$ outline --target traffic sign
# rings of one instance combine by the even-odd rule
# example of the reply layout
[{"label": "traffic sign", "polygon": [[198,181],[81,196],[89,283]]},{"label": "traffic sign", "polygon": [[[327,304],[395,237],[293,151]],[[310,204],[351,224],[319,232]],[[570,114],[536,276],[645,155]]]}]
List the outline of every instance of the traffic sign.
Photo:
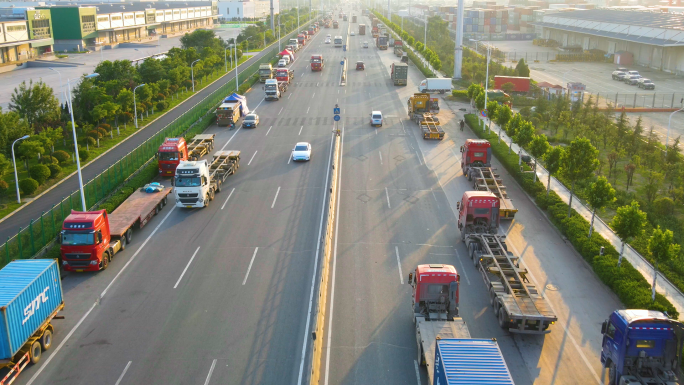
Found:
[{"label": "traffic sign", "polygon": [[343,51],[346,52],[346,45],[347,44],[343,45]]},{"label": "traffic sign", "polygon": [[334,115],[334,121],[340,121],[341,118],[340,115]]},{"label": "traffic sign", "polygon": [[340,109],[339,107],[335,107],[334,109],[334,113],[335,115],[339,115],[340,113]]},{"label": "traffic sign", "polygon": [[482,116],[485,117],[487,116],[487,114],[486,110],[482,110],[481,113]]},{"label": "traffic sign", "polygon": [[344,61],[340,61],[340,65],[344,65]]}]

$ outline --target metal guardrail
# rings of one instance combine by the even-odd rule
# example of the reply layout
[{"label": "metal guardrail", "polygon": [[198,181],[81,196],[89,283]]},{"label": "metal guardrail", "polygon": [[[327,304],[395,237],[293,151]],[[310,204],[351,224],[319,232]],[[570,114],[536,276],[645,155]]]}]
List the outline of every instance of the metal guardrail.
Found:
[{"label": "metal guardrail", "polygon": [[[184,132],[188,135],[194,135],[204,130],[206,126],[197,123],[208,116],[227,95],[236,91],[235,82],[228,82],[192,106],[187,112],[180,116],[112,165],[83,185],[88,209],[92,209],[106,197],[120,187],[126,179],[156,155],[158,148],[166,137],[174,137]],[[76,190],[56,204],[47,212],[43,212],[39,218],[30,221],[28,226],[20,227],[16,235],[8,238],[4,244],[0,244],[0,268],[14,259],[27,259],[33,257],[51,244],[61,230],[63,220],[73,210],[81,210],[80,192]],[[240,72],[243,85],[258,69],[260,64],[271,61],[273,57],[279,53],[276,40],[264,56]],[[295,30],[280,39],[285,41],[298,32]],[[307,21],[302,26],[311,22]]]}]

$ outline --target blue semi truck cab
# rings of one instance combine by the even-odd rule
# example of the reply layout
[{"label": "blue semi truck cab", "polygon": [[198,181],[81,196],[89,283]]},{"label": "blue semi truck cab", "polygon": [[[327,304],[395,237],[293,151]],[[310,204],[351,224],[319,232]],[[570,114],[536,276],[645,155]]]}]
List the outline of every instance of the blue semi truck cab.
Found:
[{"label": "blue semi truck cab", "polygon": [[603,336],[601,358],[602,365],[609,370],[609,385],[633,384],[652,385],[677,385],[678,381],[676,374],[679,367],[684,331],[684,327],[680,322],[671,319],[663,312],[648,310],[616,310],[602,325],[601,332]]}]

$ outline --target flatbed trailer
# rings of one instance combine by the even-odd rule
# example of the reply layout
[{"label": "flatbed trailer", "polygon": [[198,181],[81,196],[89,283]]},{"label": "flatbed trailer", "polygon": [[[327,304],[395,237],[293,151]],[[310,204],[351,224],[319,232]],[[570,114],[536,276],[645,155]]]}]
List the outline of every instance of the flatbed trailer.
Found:
[{"label": "flatbed trailer", "polygon": [[[111,238],[121,240],[125,235],[129,244],[131,239],[132,229],[136,224],[140,228],[144,227],[154,215],[156,215],[167,202],[167,196],[172,192],[171,188],[165,187],[162,191],[151,193],[145,192],[142,188],[136,191],[108,216]],[[114,253],[118,252],[118,247],[112,241]]]},{"label": "flatbed trailer", "polygon": [[208,154],[213,148],[214,144],[215,134],[197,134],[187,146],[188,150],[188,159],[193,161],[198,160],[203,156]]},{"label": "flatbed trailer", "polygon": [[499,324],[502,329],[515,333],[534,334],[545,334],[550,332],[549,326],[558,320],[546,300],[528,278],[529,272],[519,264],[521,258],[508,251],[505,241],[505,236],[492,234],[467,234],[464,239],[469,255],[483,278],[489,293],[490,301],[498,318]]},{"label": "flatbed trailer", "polygon": [[501,203],[500,212],[501,218],[513,218],[518,211],[514,206],[511,199],[507,195],[506,187],[503,182],[499,174],[495,173],[494,169],[490,167],[469,167],[468,179],[473,181],[473,188],[478,191],[490,191],[500,199]]},{"label": "flatbed trailer", "polygon": [[424,118],[420,121],[419,125],[423,133],[423,139],[430,139],[443,140],[444,136],[444,132],[440,125],[438,120],[434,118],[431,114],[425,114]]},{"label": "flatbed trailer", "polygon": [[212,161],[209,165],[209,169],[210,183],[216,192],[221,192],[221,186],[228,176],[234,174],[239,167],[240,151],[232,150],[228,150],[226,151],[219,151],[214,153]]}]

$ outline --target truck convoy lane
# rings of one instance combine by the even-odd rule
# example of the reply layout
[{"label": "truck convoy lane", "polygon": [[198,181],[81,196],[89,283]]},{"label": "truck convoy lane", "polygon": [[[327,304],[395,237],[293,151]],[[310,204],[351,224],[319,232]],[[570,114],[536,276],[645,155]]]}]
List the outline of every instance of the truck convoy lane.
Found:
[{"label": "truck convoy lane", "polygon": [[166,204],[168,195],[172,189],[161,186],[161,192],[158,188],[151,192],[146,192],[144,188],[136,191],[108,216],[106,209],[90,212],[79,212],[73,211],[65,218],[59,239],[63,266],[64,270],[79,272],[104,270],[117,252],[124,250],[127,244],[131,242],[132,238],[133,227],[143,228]]},{"label": "truck convoy lane", "polygon": [[0,338],[0,367],[9,369],[9,373],[2,379],[1,384],[10,384],[14,382],[19,374],[29,362],[35,364],[39,362],[43,352],[51,347],[53,340],[54,326],[50,323],[64,307],[63,297],[58,260],[54,259],[14,260],[0,270]]},{"label": "truck convoy lane", "polygon": [[680,383],[677,377],[680,367],[680,360],[684,335],[684,325],[678,321],[670,319],[662,312],[649,310],[623,310],[614,311],[601,327],[602,341],[601,362],[604,368],[609,368],[609,378],[608,385],[636,384],[643,385],[675,385]]},{"label": "truck convoy lane", "polygon": [[409,274],[408,281],[412,288],[412,304],[418,352],[418,362],[426,368],[430,384],[514,384],[495,339],[472,339],[466,323],[458,316],[459,289],[460,277],[453,266],[440,264],[424,264],[417,266],[415,270]]},{"label": "truck convoy lane", "polygon": [[234,174],[239,167],[240,151],[217,151],[213,156],[211,163],[206,160],[197,161],[181,162],[176,170],[176,175],[174,183],[174,192],[176,196],[176,207],[195,208],[207,207],[214,198],[216,193],[221,192],[223,184],[228,176]]},{"label": "truck convoy lane", "polygon": [[500,199],[489,191],[466,191],[457,205],[458,213],[458,227],[470,257],[484,279],[492,306],[501,328],[514,333],[537,334],[549,333],[548,327],[558,320],[546,300],[528,278],[529,272],[520,265],[520,258],[508,250],[504,236],[497,235],[500,222]]}]

